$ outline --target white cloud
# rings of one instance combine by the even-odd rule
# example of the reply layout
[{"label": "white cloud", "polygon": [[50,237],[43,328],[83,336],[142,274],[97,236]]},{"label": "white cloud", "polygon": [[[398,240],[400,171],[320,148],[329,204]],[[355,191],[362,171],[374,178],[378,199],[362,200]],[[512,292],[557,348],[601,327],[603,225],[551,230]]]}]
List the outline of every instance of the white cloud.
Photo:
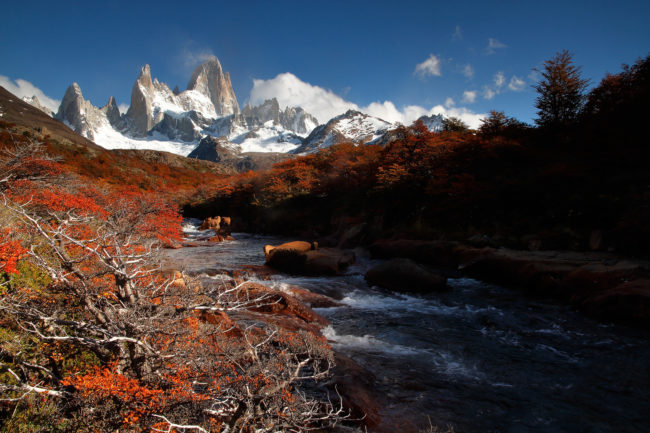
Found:
[{"label": "white cloud", "polygon": [[252,105],[258,105],[271,98],[276,97],[282,109],[288,106],[300,106],[313,115],[322,123],[351,109],[363,112],[390,122],[397,122],[408,125],[423,115],[439,114],[458,117],[473,128],[478,127],[485,114],[477,114],[463,107],[446,107],[439,105],[429,109],[416,105],[403,106],[400,110],[390,101],[377,101],[363,107],[344,99],[333,92],[303,81],[291,73],[284,73],[268,80],[255,79],[249,100]]},{"label": "white cloud", "polygon": [[205,48],[190,48],[187,45],[186,48],[182,50],[181,54],[181,58],[185,68],[193,68],[216,56],[211,49]]},{"label": "white cloud", "polygon": [[471,91],[467,90],[469,91],[464,91],[462,99],[462,102],[465,103],[471,104],[475,102],[477,97],[477,91]]},{"label": "white cloud", "polygon": [[468,64],[466,65],[465,65],[462,72],[464,76],[470,79],[474,76],[474,71],[473,67],[469,64]]},{"label": "white cloud", "polygon": [[318,119],[322,123],[350,109],[360,109],[357,105],[347,101],[329,90],[304,82],[291,73],[283,73],[270,80],[254,79],[249,101],[253,105],[259,105],[268,99],[277,98],[281,107],[294,106],[300,106]]},{"label": "white cloud", "polygon": [[19,98],[36,96],[42,105],[54,112],[58,111],[60,100],[53,99],[44,94],[41,90],[28,81],[19,78],[14,81],[5,76],[0,75],[0,85]]},{"label": "white cloud", "polygon": [[417,64],[414,73],[416,75],[418,75],[424,78],[428,76],[441,76],[441,63],[439,58],[432,54],[427,59],[421,63]]},{"label": "white cloud", "polygon": [[507,91],[508,90],[518,92],[524,89],[526,84],[524,80],[517,76],[513,75],[508,83],[506,88],[504,88],[507,81],[505,75],[501,70],[494,75],[493,82],[492,86],[488,85],[484,86],[482,94],[484,98],[488,100],[492,99],[503,91]]},{"label": "white cloud", "polygon": [[492,100],[497,93],[498,92],[496,92],[488,86],[485,86],[483,90],[483,97],[488,100]]},{"label": "white cloud", "polygon": [[504,73],[501,71],[500,71],[496,73],[494,77],[494,83],[497,88],[501,88],[505,84],[506,80]]},{"label": "white cloud", "polygon": [[536,69],[534,69],[528,74],[528,78],[531,82],[536,83],[540,81],[542,77],[541,73]]},{"label": "white cloud", "polygon": [[462,40],[463,38],[462,32],[460,27],[461,26],[457,25],[453,34],[452,35],[452,40]]},{"label": "white cloud", "polygon": [[129,107],[129,105],[124,103],[122,103],[118,105],[118,109],[120,113],[120,114],[124,114],[128,111]]},{"label": "white cloud", "polygon": [[488,45],[485,50],[486,54],[490,55],[495,53],[497,49],[502,49],[507,47],[506,45],[494,38],[489,38],[488,43]]},{"label": "white cloud", "polygon": [[516,76],[512,76],[510,81],[508,85],[508,88],[513,91],[518,92],[523,90],[525,86],[525,81],[522,79]]},{"label": "white cloud", "polygon": [[463,107],[445,109],[443,106],[438,105],[432,108],[429,112],[429,114],[441,114],[447,117],[455,117],[461,120],[471,128],[476,129],[481,125],[482,121],[487,115],[475,113],[468,109]]},{"label": "white cloud", "polygon": [[445,101],[444,105],[448,108],[453,107],[455,104],[454,98],[448,97]]}]

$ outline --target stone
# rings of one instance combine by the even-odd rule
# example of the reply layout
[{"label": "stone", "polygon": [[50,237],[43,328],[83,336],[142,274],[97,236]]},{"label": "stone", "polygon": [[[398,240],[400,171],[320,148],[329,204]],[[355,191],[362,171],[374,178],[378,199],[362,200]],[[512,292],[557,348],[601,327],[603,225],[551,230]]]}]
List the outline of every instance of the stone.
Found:
[{"label": "stone", "polygon": [[334,299],[324,295],[312,292],[308,290],[298,287],[289,287],[287,290],[290,294],[311,308],[326,308],[337,307],[342,305]]},{"label": "stone", "polygon": [[369,284],[374,285],[390,290],[400,292],[411,292],[426,293],[451,290],[446,283],[446,278],[409,259],[401,258],[389,260],[370,269],[365,273],[365,278]]},{"label": "stone", "polygon": [[646,329],[650,329],[650,280],[641,278],[625,282],[613,288],[597,294],[588,298],[583,301],[581,308],[588,314],[602,320],[611,321],[639,326]]},{"label": "stone", "polygon": [[280,270],[291,273],[311,275],[337,275],[342,273],[355,261],[355,257],[354,253],[333,248],[318,248],[318,243],[314,242],[294,241],[277,246],[267,245],[264,248],[265,257],[267,265]]},{"label": "stone", "polygon": [[323,248],[312,251],[308,251],[304,253],[305,257],[304,267],[301,273],[312,275],[338,275],[344,273],[355,261],[355,253],[333,248]]}]

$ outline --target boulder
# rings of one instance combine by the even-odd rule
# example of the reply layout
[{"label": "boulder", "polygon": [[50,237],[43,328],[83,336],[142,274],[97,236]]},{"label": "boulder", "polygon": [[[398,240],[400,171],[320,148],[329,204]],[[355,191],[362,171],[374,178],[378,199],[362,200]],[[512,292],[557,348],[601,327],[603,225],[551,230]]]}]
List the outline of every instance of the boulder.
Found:
[{"label": "boulder", "polygon": [[257,306],[249,307],[250,310],[269,314],[293,316],[307,323],[315,323],[324,326],[330,324],[327,320],[302,303],[296,298],[283,292],[255,283],[249,282],[242,287],[242,291],[245,291],[246,297],[250,299],[260,298],[261,300]]},{"label": "boulder", "polygon": [[368,270],[365,275],[365,278],[368,283],[390,290],[402,292],[414,292],[425,293],[437,291],[445,291],[450,289],[446,283],[446,278],[409,259],[399,258],[387,261]]},{"label": "boulder", "polygon": [[335,353],[336,364],[333,370],[332,387],[334,392],[339,393],[343,396],[345,405],[354,419],[359,419],[368,427],[377,432],[396,431],[395,429],[386,429],[381,428],[382,419],[381,414],[387,412],[387,404],[383,399],[383,394],[377,387],[378,382],[374,374],[360,365],[354,360],[339,353]]},{"label": "boulder", "polygon": [[453,254],[453,249],[457,244],[452,242],[438,241],[414,240],[407,239],[387,240],[377,240],[369,248],[372,258],[395,258],[399,257],[411,259],[421,263],[439,266],[455,266],[456,264]]},{"label": "boulder", "polygon": [[221,218],[220,216],[217,216],[213,217],[209,217],[204,220],[201,225],[200,230],[209,230],[207,229],[216,230],[214,231],[219,230],[221,222]]},{"label": "boulder", "polygon": [[338,248],[351,248],[356,246],[360,244],[366,233],[367,227],[367,223],[361,223],[352,226],[346,229],[342,234],[337,244]]},{"label": "boulder", "polygon": [[266,264],[277,269],[289,272],[301,273],[304,268],[306,257],[304,253],[313,250],[317,248],[317,244],[303,241],[295,241],[283,244],[278,246],[266,245],[264,249]]},{"label": "boulder", "polygon": [[216,232],[218,236],[225,237],[231,234],[231,217],[214,216],[216,217],[209,217],[204,220],[200,226],[200,230],[212,230]]},{"label": "boulder", "polygon": [[310,291],[299,287],[291,287],[286,290],[292,295],[303,303],[312,308],[328,308],[341,306],[342,305],[331,297],[316,293]]},{"label": "boulder", "polygon": [[265,245],[264,250],[267,265],[286,272],[311,275],[336,275],[342,273],[355,261],[355,257],[354,253],[333,248],[328,248],[318,249],[318,243],[313,243],[301,241],[294,241],[277,246]]},{"label": "boulder", "polygon": [[241,315],[253,320],[257,320],[276,325],[284,329],[292,331],[307,331],[317,336],[321,336],[321,329],[329,324],[328,320],[317,313],[294,296],[256,283],[249,282],[242,286],[238,296],[244,299],[257,299],[256,305],[252,305],[245,310],[237,312]]},{"label": "boulder", "polygon": [[353,252],[345,251],[333,248],[325,248],[316,250],[304,252],[305,258],[303,273],[311,275],[337,275],[346,271],[349,266],[355,262],[355,255]]},{"label": "boulder", "polygon": [[582,303],[581,308],[588,314],[599,319],[639,326],[647,329],[650,328],[650,279],[637,279],[619,285],[612,289],[597,294],[588,298]]}]

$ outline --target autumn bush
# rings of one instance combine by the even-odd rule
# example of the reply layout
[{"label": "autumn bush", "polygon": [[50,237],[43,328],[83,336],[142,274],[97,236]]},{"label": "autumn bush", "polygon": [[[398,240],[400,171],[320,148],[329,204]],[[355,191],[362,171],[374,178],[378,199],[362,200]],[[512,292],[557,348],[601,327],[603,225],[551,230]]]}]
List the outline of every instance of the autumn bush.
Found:
[{"label": "autumn bush", "polygon": [[276,301],[271,294],[250,292],[243,284],[213,285],[162,274],[159,253],[161,246],[180,240],[180,216],[175,209],[155,194],[131,186],[118,188],[84,182],[64,170],[59,162],[47,157],[42,144],[23,140],[0,155],[0,427],[7,431],[238,431],[300,431],[331,427],[346,418],[339,397],[314,384],[327,378],[334,361],[327,342],[310,333],[286,331],[257,320],[242,327],[227,317],[231,311],[247,311]]}]

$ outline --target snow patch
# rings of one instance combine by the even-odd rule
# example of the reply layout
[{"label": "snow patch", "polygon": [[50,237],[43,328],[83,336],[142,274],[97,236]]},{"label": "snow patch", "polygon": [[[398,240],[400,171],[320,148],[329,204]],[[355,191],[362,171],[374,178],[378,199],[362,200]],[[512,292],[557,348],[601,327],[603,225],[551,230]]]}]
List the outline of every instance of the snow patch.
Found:
[{"label": "snow patch", "polygon": [[272,121],[265,123],[263,127],[249,131],[241,127],[229,136],[229,140],[239,145],[241,152],[288,152],[297,148],[301,143],[300,138],[294,133],[283,128],[282,126],[274,125]]},{"label": "snow patch", "polygon": [[148,150],[163,151],[186,156],[198,145],[198,141],[191,142],[175,141],[171,140],[165,136],[156,133],[151,137],[136,139],[124,135],[112,128],[108,122],[103,123],[94,133],[94,137],[93,141],[97,144],[107,149],[125,149]]}]

